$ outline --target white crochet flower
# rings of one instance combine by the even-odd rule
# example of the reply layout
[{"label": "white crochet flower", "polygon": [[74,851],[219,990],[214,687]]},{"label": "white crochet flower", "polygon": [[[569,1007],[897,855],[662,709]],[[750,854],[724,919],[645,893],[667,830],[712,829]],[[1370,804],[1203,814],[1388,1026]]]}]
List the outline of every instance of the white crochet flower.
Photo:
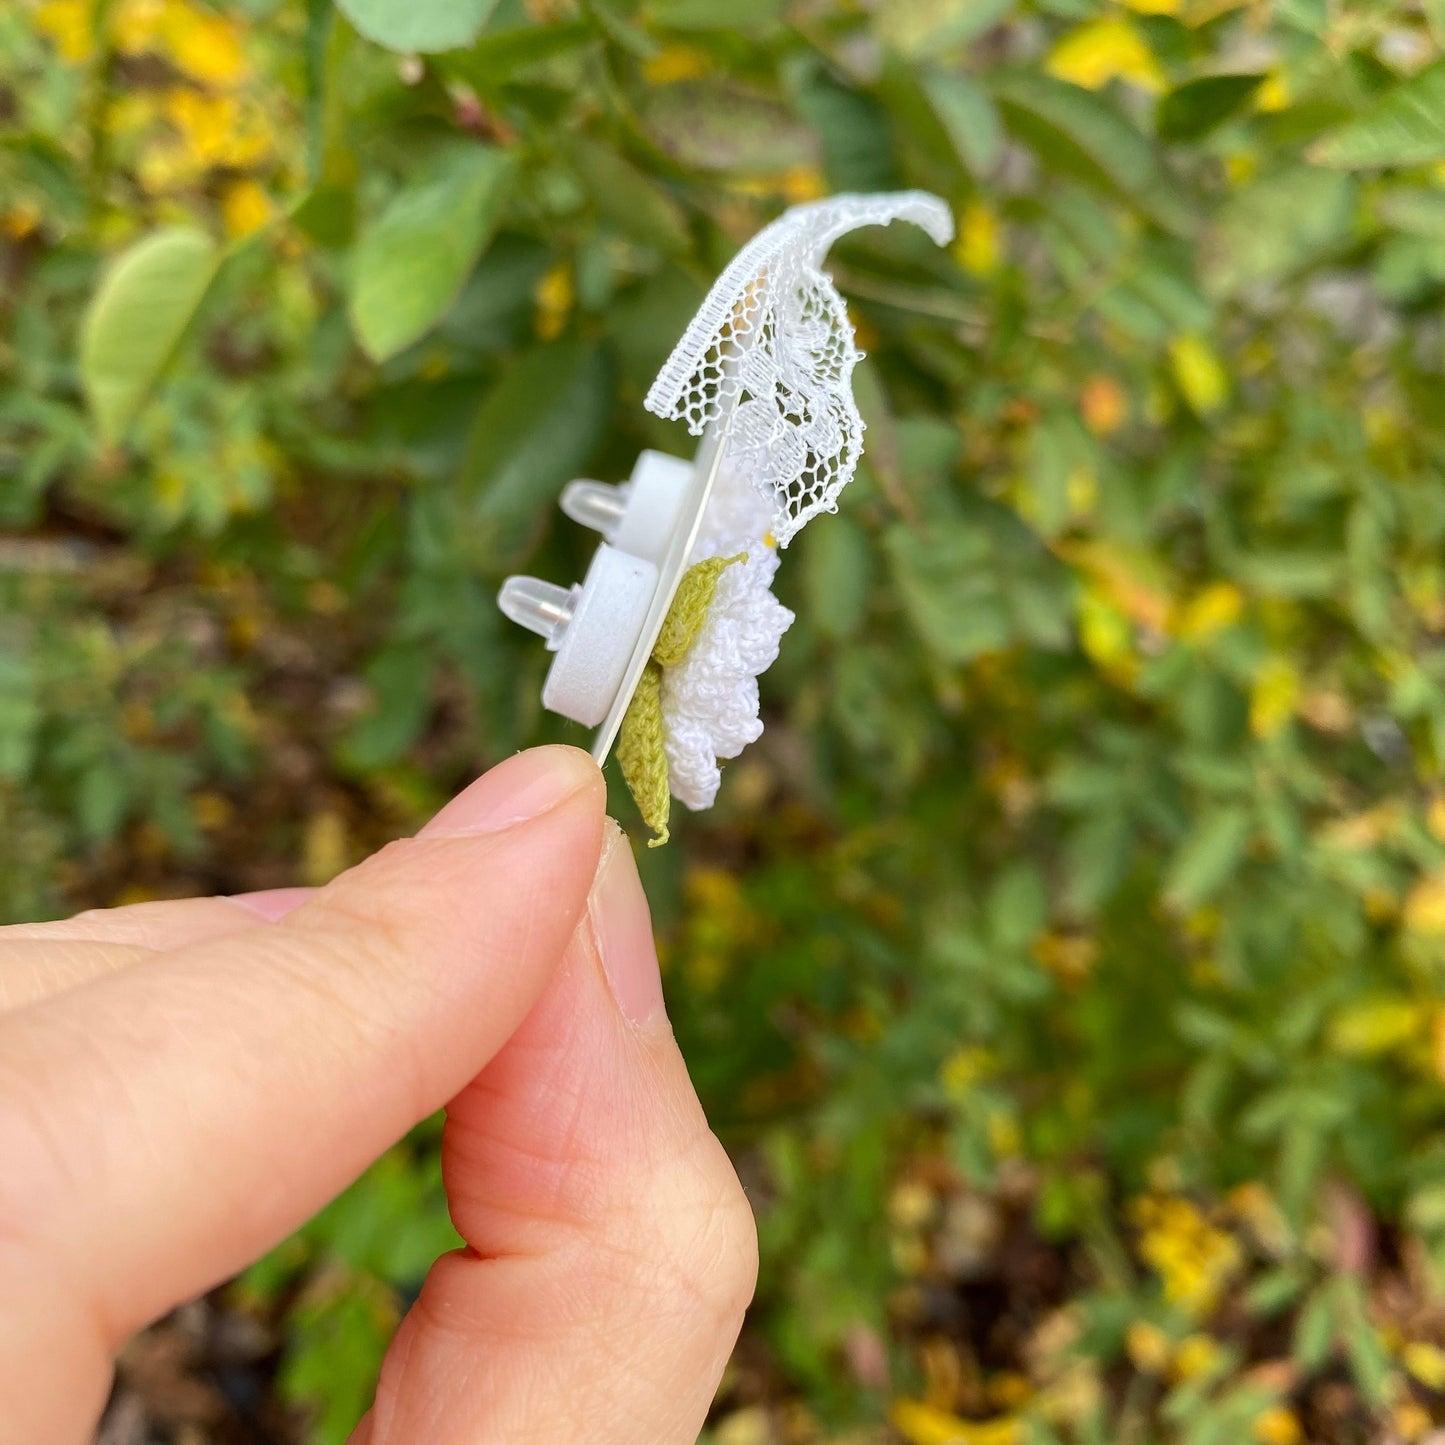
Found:
[{"label": "white crochet flower", "polygon": [[718,476],[691,561],[746,554],[746,559],[723,570],[702,627],[683,661],[663,672],[661,699],[670,793],[693,811],[711,807],[720,783],[719,759],[733,758],[762,734],[757,677],[777,659],[781,637],[795,617],[770,591],[780,558],[766,539],[772,511],[739,470],[728,469]]}]

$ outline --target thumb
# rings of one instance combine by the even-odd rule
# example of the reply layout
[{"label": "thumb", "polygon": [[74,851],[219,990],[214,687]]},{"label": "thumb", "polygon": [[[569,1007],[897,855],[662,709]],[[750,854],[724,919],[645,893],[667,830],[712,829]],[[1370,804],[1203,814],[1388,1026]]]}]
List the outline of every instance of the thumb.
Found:
[{"label": "thumb", "polygon": [[510,758],[454,801],[416,838],[396,843],[315,894],[281,921],[267,924],[237,908],[238,931],[177,949],[0,1017],[0,1296],[10,1306],[0,1316],[0,1444],[87,1438],[108,1386],[110,1353],[131,1329],[225,1277],[295,1228],[406,1130],[474,1079],[532,1008],[578,925],[596,867],[602,834],[603,782],[592,761],[573,749],[552,747]]},{"label": "thumb", "polygon": [[691,1445],[699,1433],[751,1296],[757,1270],[753,1216],[725,1153],[710,1133],[665,1017],[647,906],[629,846],[613,827],[584,921],[540,1001],[508,1044],[449,1108],[442,1160],[454,1220],[468,1247],[438,1261],[387,1355],[374,1409],[358,1433],[358,1445],[408,1445],[431,1439],[547,1445],[579,1438],[593,1445]]}]

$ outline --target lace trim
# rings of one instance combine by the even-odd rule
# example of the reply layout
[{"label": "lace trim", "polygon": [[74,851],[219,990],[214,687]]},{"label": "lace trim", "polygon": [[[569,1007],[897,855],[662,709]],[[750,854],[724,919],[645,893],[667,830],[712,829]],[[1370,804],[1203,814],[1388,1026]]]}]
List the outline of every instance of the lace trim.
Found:
[{"label": "lace trim", "polygon": [[847,194],[792,208],[763,230],[725,268],[647,394],[645,407],[660,417],[684,420],[694,436],[726,418],[730,452],[772,509],[774,539],[782,547],[817,513],[836,510],[836,499],[855,472],[864,427],[851,393],[851,374],[860,357],[843,299],[820,266],[833,242],[856,228],[903,219],[919,225],[941,246],[953,237],[953,218],[943,201],[922,191],[869,195]]}]

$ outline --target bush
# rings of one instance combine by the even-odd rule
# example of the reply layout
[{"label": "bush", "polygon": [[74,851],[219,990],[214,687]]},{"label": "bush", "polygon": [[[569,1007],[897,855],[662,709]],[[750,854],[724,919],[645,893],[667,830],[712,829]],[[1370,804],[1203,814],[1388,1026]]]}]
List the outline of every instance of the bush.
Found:
[{"label": "bush", "polygon": [[[1431,1303],[1445,1258],[1445,646],[1444,20],[1438,4],[1252,8],[1200,0],[813,3],[809,0],[347,1],[363,32],[316,0],[26,0],[0,14],[0,449],[2,907],[10,919],[142,897],[325,880],[516,746],[574,734],[538,709],[544,655],[491,604],[508,571],[576,577],[588,548],[554,509],[566,478],[625,475],[640,445],[683,451],[688,439],[642,412],[641,395],[717,269],[780,206],[836,190],[925,186],[951,201],[961,233],[951,254],[901,231],[863,233],[833,256],[869,356],[857,377],[869,451],[840,514],[807,531],[779,575],[798,619],[766,684],[767,738],[728,771],[720,805],[647,860],[675,1022],[711,1116],[751,1184],[764,1240],[763,1288],[716,1414],[715,1441],[1293,1441],[1421,1438],[1445,1403],[1445,1316]],[[426,1130],[236,1287],[246,1308],[289,1310],[283,1386],[338,1441],[360,1407],[395,1308],[447,1231]]]}]

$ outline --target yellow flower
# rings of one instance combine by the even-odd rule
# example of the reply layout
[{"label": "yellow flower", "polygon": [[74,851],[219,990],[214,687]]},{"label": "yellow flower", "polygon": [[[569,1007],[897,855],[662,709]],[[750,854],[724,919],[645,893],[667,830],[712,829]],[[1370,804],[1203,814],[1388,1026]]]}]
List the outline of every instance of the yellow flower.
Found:
[{"label": "yellow flower", "polygon": [[1404,926],[1408,931],[1427,936],[1445,936],[1445,871],[1423,878],[1411,892],[1405,902],[1402,918]]},{"label": "yellow flower", "polygon": [[977,276],[987,276],[998,268],[1001,250],[1001,227],[997,212],[985,203],[974,200],[964,209],[954,250],[955,255],[964,269]]},{"label": "yellow flower", "polygon": [[572,275],[566,263],[558,263],[549,269],[538,281],[534,293],[537,309],[535,328],[537,335],[545,341],[560,334],[572,309],[574,294]]},{"label": "yellow flower", "polygon": [[1229,1234],[1210,1223],[1192,1202],[1180,1196],[1146,1197],[1136,1202],[1133,1213],[1140,1227],[1139,1254],[1160,1277],[1166,1299],[1198,1318],[1211,1312],[1232,1277],[1236,1274],[1243,1260],[1237,1241]]},{"label": "yellow flower", "polygon": [[1262,112],[1274,112],[1286,109],[1290,101],[1290,88],[1287,76],[1282,70],[1275,70],[1256,93],[1255,101],[1256,107]]},{"label": "yellow flower", "polygon": [[1426,1007],[1407,998],[1384,996],[1357,1002],[1337,1012],[1329,1024],[1328,1036],[1330,1047],[1339,1054],[1354,1057],[1371,1057],[1391,1052],[1414,1040],[1428,1026],[1429,1016]]},{"label": "yellow flower", "polygon": [[910,1445],[1020,1445],[1024,1437],[1017,1419],[1004,1417],[982,1422],[967,1421],[920,1401],[901,1399],[893,1402],[889,1412],[892,1424]]},{"label": "yellow flower", "polygon": [[1100,543],[1090,543],[1059,549],[1065,560],[1074,564],[1088,577],[1090,586],[1097,589],[1138,626],[1152,633],[1165,633],[1173,606],[1167,578],[1154,560],[1144,553]]},{"label": "yellow flower", "polygon": [[135,168],[137,181],[146,193],[155,196],[181,189],[196,179],[198,170],[183,148],[171,142],[148,145],[140,155]]},{"label": "yellow flower", "polygon": [[0,213],[0,230],[13,239],[20,240],[33,233],[39,228],[43,220],[43,213],[38,203],[28,198],[17,202],[8,209]]},{"label": "yellow flower", "polygon": [[1049,931],[1042,934],[1033,947],[1034,955],[1043,966],[1063,980],[1077,983],[1088,977],[1098,956],[1098,944],[1095,939],[1077,934],[1069,934]]},{"label": "yellow flower", "polygon": [[234,20],[189,0],[117,0],[108,22],[115,47],[122,55],[158,54],[166,56],[185,76],[210,88],[235,89],[251,74],[243,48],[243,30]]},{"label": "yellow flower", "polygon": [[1143,1373],[1156,1375],[1162,1373],[1168,1364],[1171,1353],[1171,1343],[1163,1331],[1149,1320],[1135,1320],[1128,1326],[1125,1339],[1126,1351],[1132,1363]]},{"label": "yellow flower", "polygon": [[1219,1345],[1211,1336],[1201,1333],[1190,1334],[1180,1345],[1173,1360],[1173,1375],[1176,1380],[1184,1382],[1200,1378],[1210,1373],[1219,1361],[1221,1353]]},{"label": "yellow flower", "polygon": [[343,816],[335,810],[325,809],[308,817],[303,834],[301,871],[304,882],[310,886],[323,886],[349,865],[351,850],[347,825]]},{"label": "yellow flower", "polygon": [[202,791],[192,796],[190,806],[192,819],[198,829],[204,832],[212,832],[225,826],[232,818],[234,810],[230,802],[222,795],[213,791]]},{"label": "yellow flower", "polygon": [[1033,1395],[1033,1388],[1027,1375],[1014,1371],[1003,1371],[987,1382],[986,1391],[990,1403],[1005,1409],[1021,1409]]},{"label": "yellow flower", "polygon": [[1202,336],[1187,332],[1170,342],[1169,355],[1176,382],[1189,405],[1198,416],[1205,417],[1219,408],[1228,396],[1229,384],[1224,368],[1209,343]]},{"label": "yellow flower", "polygon": [[976,1083],[988,1073],[993,1065],[988,1051],[975,1047],[965,1047],[957,1050],[945,1060],[940,1070],[940,1080],[946,1093],[956,1101],[962,1101],[971,1093]]},{"label": "yellow flower", "polygon": [[233,238],[243,237],[259,229],[270,220],[273,214],[272,204],[265,190],[254,179],[244,178],[227,185],[221,199],[222,220],[227,234]]},{"label": "yellow flower", "polygon": [[1433,1423],[1430,1413],[1416,1400],[1407,1400],[1395,1406],[1391,1413],[1391,1422],[1397,1435],[1407,1443],[1422,1440],[1431,1429]]},{"label": "yellow flower", "polygon": [[778,177],[778,187],[781,194],[792,205],[822,198],[828,190],[825,178],[816,165],[799,164],[789,168]]},{"label": "yellow flower", "polygon": [[1052,75],[1089,89],[1098,89],[1115,79],[1123,79],[1150,91],[1162,91],[1166,82],[1160,66],[1141,35],[1126,17],[1104,17],[1083,24],[1064,36],[1049,57],[1047,68]]},{"label": "yellow flower", "polygon": [[1171,618],[1171,629],[1178,638],[1190,641],[1204,641],[1238,621],[1243,612],[1245,599],[1240,589],[1233,583],[1220,581],[1208,584],[1175,610]]},{"label": "yellow flower", "polygon": [[999,1109],[989,1114],[986,1123],[986,1133],[990,1147],[995,1157],[1000,1159],[1016,1157],[1022,1150],[1022,1137],[1017,1120],[1010,1114]]},{"label": "yellow flower", "polygon": [[914,1230],[921,1228],[930,1222],[936,1212],[938,1201],[935,1192],[921,1180],[905,1179],[897,1182],[890,1192],[887,1202],[887,1209],[890,1221],[899,1229]]},{"label": "yellow flower", "polygon": [[1101,587],[1091,583],[1080,598],[1079,619],[1080,639],[1085,653],[1104,671],[1126,682],[1131,680],[1137,666],[1132,628],[1128,617]]},{"label": "yellow flower", "polygon": [[111,34],[116,48],[121,54],[131,56],[159,49],[164,28],[167,6],[166,0],[118,0],[110,15]]},{"label": "yellow flower", "polygon": [[141,133],[155,123],[162,113],[156,93],[150,90],[126,91],[109,99],[104,122],[107,134],[117,137],[124,137]]},{"label": "yellow flower", "polygon": [[165,12],[162,35],[164,47],[176,67],[195,80],[210,86],[234,88],[247,79],[248,69],[242,46],[240,30],[233,21],[213,11],[178,0],[170,0]]},{"label": "yellow flower", "polygon": [[1285,1406],[1277,1405],[1265,1410],[1255,1417],[1252,1428],[1256,1439],[1263,1445],[1300,1445],[1304,1438],[1302,1429],[1296,1415]]},{"label": "yellow flower", "polygon": [[167,93],[164,104],[165,114],[180,135],[191,158],[203,168],[220,167],[243,169],[254,165],[266,158],[270,150],[270,133],[258,109],[244,105],[234,96],[210,95],[186,88],[176,88]]},{"label": "yellow flower", "polygon": [[1127,397],[1117,382],[1107,375],[1099,374],[1089,378],[1081,390],[1079,402],[1081,416],[1090,431],[1099,436],[1109,435],[1119,427],[1127,416]]},{"label": "yellow flower", "polygon": [[1255,736],[1264,739],[1276,736],[1293,716],[1300,692],[1300,678],[1292,663],[1280,656],[1266,661],[1256,676],[1250,698],[1250,727]]},{"label": "yellow flower", "polygon": [[1402,1352],[1402,1362],[1407,1372],[1428,1389],[1438,1392],[1445,1389],[1445,1351],[1438,1346],[1427,1342],[1413,1342],[1406,1345]]},{"label": "yellow flower", "polygon": [[36,30],[51,40],[62,59],[74,64],[83,64],[91,59],[94,52],[94,32],[91,0],[46,0],[35,12],[33,22]]},{"label": "yellow flower", "polygon": [[695,47],[683,44],[669,44],[644,62],[642,68],[643,79],[650,85],[664,85],[695,78],[707,73],[712,64],[706,53]]},{"label": "yellow flower", "polygon": [[1388,800],[1373,808],[1329,823],[1321,829],[1320,840],[1330,846],[1349,851],[1359,851],[1375,847],[1397,834],[1404,820],[1404,810],[1398,800]]}]

